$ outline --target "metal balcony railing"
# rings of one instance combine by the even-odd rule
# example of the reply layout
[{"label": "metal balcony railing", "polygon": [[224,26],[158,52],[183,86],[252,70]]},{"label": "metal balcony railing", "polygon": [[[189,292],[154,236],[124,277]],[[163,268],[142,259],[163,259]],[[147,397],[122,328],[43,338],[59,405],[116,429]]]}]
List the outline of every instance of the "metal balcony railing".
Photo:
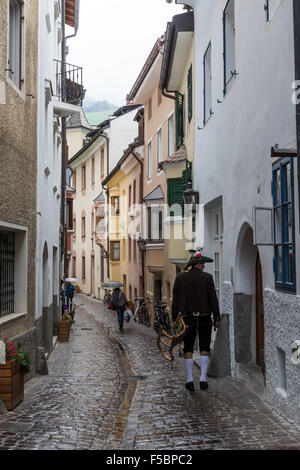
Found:
[{"label": "metal balcony railing", "polygon": [[82,80],[83,76],[83,71],[82,67],[66,63],[55,59],[56,67],[56,87],[55,96],[60,100],[72,104],[81,106],[85,95],[85,90],[83,86]]}]

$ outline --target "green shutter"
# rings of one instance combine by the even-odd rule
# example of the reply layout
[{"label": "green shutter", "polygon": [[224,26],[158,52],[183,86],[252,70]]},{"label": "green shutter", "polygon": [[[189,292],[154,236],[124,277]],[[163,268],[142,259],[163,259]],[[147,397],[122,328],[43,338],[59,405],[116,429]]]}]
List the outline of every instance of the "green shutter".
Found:
[{"label": "green shutter", "polygon": [[192,70],[192,65],[191,65],[188,72],[187,82],[188,94],[188,118],[189,122],[191,121],[193,113],[193,89]]},{"label": "green shutter", "polygon": [[178,215],[182,215],[183,203],[183,182],[182,178],[176,178],[172,179],[168,179],[168,202],[169,208],[175,204],[180,205],[181,209],[180,208],[173,210],[170,212],[170,216]]},{"label": "green shutter", "polygon": [[182,144],[183,146],[184,138],[184,97],[181,93],[177,92],[176,93],[176,147],[179,148]]}]

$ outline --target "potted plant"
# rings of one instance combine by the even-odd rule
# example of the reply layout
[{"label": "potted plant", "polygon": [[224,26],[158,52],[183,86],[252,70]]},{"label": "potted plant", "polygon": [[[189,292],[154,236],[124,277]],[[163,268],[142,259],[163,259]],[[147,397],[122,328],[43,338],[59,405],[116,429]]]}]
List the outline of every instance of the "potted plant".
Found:
[{"label": "potted plant", "polygon": [[70,329],[74,321],[70,315],[71,314],[65,313],[64,313],[59,323],[59,333],[58,338],[59,342],[67,342],[69,341]]},{"label": "potted plant", "polygon": [[0,365],[0,397],[7,409],[10,410],[14,409],[24,398],[24,373],[28,373],[30,370],[30,358],[26,352],[18,350],[14,343],[6,336],[3,341],[5,345],[5,349],[6,363]]}]

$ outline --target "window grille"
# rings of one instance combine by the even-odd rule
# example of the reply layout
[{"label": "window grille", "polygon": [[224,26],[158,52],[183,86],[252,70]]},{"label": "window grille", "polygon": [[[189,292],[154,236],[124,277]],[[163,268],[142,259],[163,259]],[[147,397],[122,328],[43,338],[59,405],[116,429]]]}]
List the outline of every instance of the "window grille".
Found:
[{"label": "window grille", "polygon": [[0,231],[0,316],[6,315],[14,312],[14,272],[15,250],[15,233],[13,232]]}]

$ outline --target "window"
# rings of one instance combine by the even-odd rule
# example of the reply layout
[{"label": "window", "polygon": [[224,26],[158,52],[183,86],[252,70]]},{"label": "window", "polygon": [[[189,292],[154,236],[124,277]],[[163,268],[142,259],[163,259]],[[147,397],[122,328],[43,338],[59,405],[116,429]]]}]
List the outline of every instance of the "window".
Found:
[{"label": "window", "polygon": [[148,179],[149,181],[152,177],[152,142],[149,142],[148,145]]},{"label": "window", "polygon": [[7,231],[0,231],[0,317],[4,315],[9,314],[14,312],[15,292],[14,288],[15,278],[15,271],[14,267],[15,263],[15,233]]},{"label": "window", "polygon": [[120,213],[120,197],[118,196],[113,196],[111,199],[112,210],[111,215],[116,215],[117,217]]},{"label": "window", "polygon": [[174,155],[173,154],[175,150],[174,145],[174,136],[174,116],[173,114],[169,117],[168,122],[168,156]]},{"label": "window", "polygon": [[82,260],[82,279],[85,279],[86,277],[86,267],[85,262],[85,258],[83,255]]},{"label": "window", "polygon": [[110,251],[111,261],[120,261],[120,242],[118,241],[113,241],[111,242],[110,243]]},{"label": "window", "polygon": [[75,279],[76,277],[76,257],[73,257],[72,260],[72,275]]},{"label": "window", "polygon": [[184,96],[178,92],[176,92],[176,147],[179,147],[178,148],[183,144],[184,140],[184,126],[185,122],[184,115]]},{"label": "window", "polygon": [[233,83],[233,79],[236,75],[235,56],[235,15],[234,11],[235,5],[235,0],[228,0],[223,16],[223,25],[224,47],[224,95],[229,90]]},{"label": "window", "polygon": [[152,99],[151,97],[148,103],[148,119],[149,121],[152,117]]},{"label": "window", "polygon": [[136,204],[136,180],[134,180],[133,187],[133,204]]},{"label": "window", "polygon": [[161,206],[153,205],[147,208],[147,230],[148,240],[155,241],[162,241],[163,239],[163,209]]},{"label": "window", "polygon": [[105,229],[105,215],[104,208],[102,207],[100,207],[96,209],[96,231],[98,231],[103,232]]},{"label": "window", "polygon": [[193,86],[192,69],[192,65],[191,65],[188,72],[187,81],[188,99],[188,118],[189,122],[191,121],[193,113]]},{"label": "window", "polygon": [[132,202],[131,199],[131,185],[129,185],[129,190],[128,203],[128,207],[130,210]]},{"label": "window", "polygon": [[7,68],[9,77],[21,91],[24,89],[24,0],[9,0],[9,15],[8,38],[8,66]]},{"label": "window", "polygon": [[92,164],[91,177],[91,184],[94,185],[95,183],[95,159],[93,156],[92,160]]},{"label": "window", "polygon": [[276,12],[282,2],[282,0],[266,0],[265,8],[266,12],[266,19],[267,21],[271,21],[272,18]]},{"label": "window", "polygon": [[82,238],[85,238],[86,234],[86,221],[85,217],[82,217],[81,233]]},{"label": "window", "polygon": [[162,92],[160,88],[158,88],[157,96],[157,100],[158,106],[161,104],[162,100]]},{"label": "window", "polygon": [[204,126],[212,114],[212,82],[211,59],[211,43],[210,43],[205,53],[203,62],[204,70],[204,91],[203,89],[204,97]]},{"label": "window", "polygon": [[162,140],[162,129],[159,129],[158,133],[157,131],[157,164],[159,164],[162,160],[163,153]]},{"label": "window", "polygon": [[86,188],[86,167],[84,164],[82,167],[82,190],[85,190]]},{"label": "window", "polygon": [[295,253],[295,232],[294,209],[293,165],[292,159],[285,159],[273,165],[273,183],[272,188],[273,196],[274,218],[275,247],[274,258],[275,285],[277,290],[283,290],[295,292],[296,288]]}]

